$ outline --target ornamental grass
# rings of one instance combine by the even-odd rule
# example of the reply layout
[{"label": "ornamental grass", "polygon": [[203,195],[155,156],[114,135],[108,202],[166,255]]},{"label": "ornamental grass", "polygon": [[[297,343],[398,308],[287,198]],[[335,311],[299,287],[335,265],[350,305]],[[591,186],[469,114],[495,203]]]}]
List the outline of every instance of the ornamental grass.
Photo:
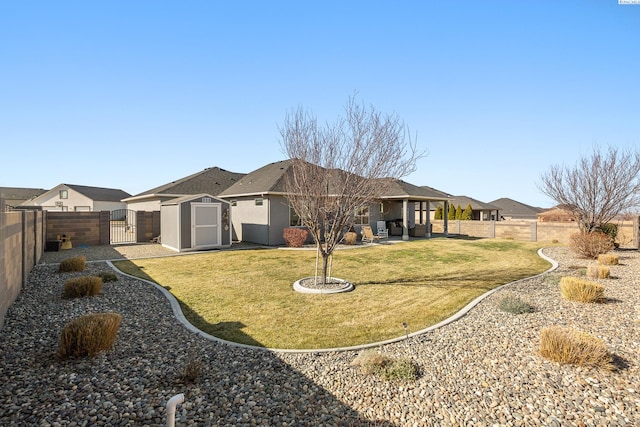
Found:
[{"label": "ornamental grass", "polygon": [[59,266],[59,272],[75,272],[84,271],[86,262],[86,256],[75,256],[77,257],[68,258],[62,261]]},{"label": "ornamental grass", "polygon": [[100,352],[110,349],[114,343],[121,323],[122,316],[117,313],[97,313],[82,316],[72,320],[65,325],[62,331],[60,339],[60,345],[56,355],[61,359],[66,359],[84,357],[92,357]]},{"label": "ornamental grass", "polygon": [[604,291],[605,287],[601,284],[584,279],[569,276],[567,277],[562,277],[560,281],[560,287],[562,295],[566,300],[575,301],[586,303],[598,302],[604,299]]},{"label": "ornamental grass", "polygon": [[97,295],[102,291],[103,281],[101,277],[93,276],[83,276],[69,279],[64,282],[63,293],[63,298],[74,298]]},{"label": "ornamental grass", "polygon": [[542,329],[540,337],[540,353],[543,357],[557,362],[585,366],[589,366],[610,369],[614,369],[613,357],[601,340],[587,333],[566,327],[558,326],[553,326]]}]

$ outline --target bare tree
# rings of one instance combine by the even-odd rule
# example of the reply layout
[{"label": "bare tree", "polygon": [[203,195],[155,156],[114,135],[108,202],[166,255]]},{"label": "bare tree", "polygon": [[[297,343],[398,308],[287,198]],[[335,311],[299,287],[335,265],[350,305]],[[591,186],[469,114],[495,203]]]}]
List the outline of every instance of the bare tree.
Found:
[{"label": "bare tree", "polygon": [[542,175],[539,187],[541,191],[573,214],[582,231],[591,232],[614,219],[618,215],[629,211],[640,206],[640,155],[639,151],[623,150],[613,147],[609,147],[605,154],[596,146],[593,153],[580,159],[576,165],[572,168],[556,165],[552,166],[549,171]]},{"label": "bare tree", "polygon": [[426,154],[418,151],[404,123],[394,114],[382,114],[373,107],[366,107],[351,96],[345,105],[345,115],[334,122],[319,125],[316,117],[301,107],[287,115],[280,131],[283,150],[291,161],[290,173],[286,175],[285,187],[290,204],[301,219],[303,225],[308,228],[322,257],[321,283],[326,283],[329,260],[344,234],[353,224],[355,211],[366,207],[384,194],[390,183],[390,178],[399,178],[407,175],[415,170],[417,160]]}]

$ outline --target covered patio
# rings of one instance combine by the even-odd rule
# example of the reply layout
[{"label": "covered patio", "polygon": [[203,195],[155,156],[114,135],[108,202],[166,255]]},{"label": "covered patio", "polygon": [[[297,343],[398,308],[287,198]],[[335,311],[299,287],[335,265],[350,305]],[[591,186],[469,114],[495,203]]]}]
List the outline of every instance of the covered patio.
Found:
[{"label": "covered patio", "polygon": [[[402,180],[393,180],[385,193],[381,196],[380,219],[385,221],[390,236],[399,236],[404,240],[408,240],[412,237],[424,237],[431,238],[431,232],[430,203],[442,203],[445,207],[445,212],[449,210],[450,195],[428,186],[420,187]],[[444,229],[444,234],[448,236],[448,224],[445,218]]]}]

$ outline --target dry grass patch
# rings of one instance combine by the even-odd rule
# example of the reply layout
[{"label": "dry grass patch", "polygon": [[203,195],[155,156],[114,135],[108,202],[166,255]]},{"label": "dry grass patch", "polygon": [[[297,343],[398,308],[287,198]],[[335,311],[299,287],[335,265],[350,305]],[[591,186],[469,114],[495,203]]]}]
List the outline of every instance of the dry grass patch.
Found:
[{"label": "dry grass patch", "polygon": [[598,302],[604,299],[604,293],[605,287],[598,283],[575,277],[562,277],[560,281],[560,287],[563,297],[568,300],[586,303]]},{"label": "dry grass patch", "polygon": [[542,329],[540,339],[540,354],[544,357],[557,362],[586,366],[591,366],[612,369],[614,369],[613,358],[603,342],[597,338],[589,334],[566,327],[555,326]]},{"label": "dry grass patch", "polygon": [[550,265],[537,255],[538,244],[498,240],[468,240],[443,238],[364,247],[337,251],[334,255],[332,275],[348,280],[357,286],[353,292],[328,295],[313,295],[297,293],[291,288],[294,281],[314,274],[315,251],[266,249],[238,251],[221,251],[177,257],[157,258],[114,262],[123,271],[155,281],[170,290],[180,302],[185,315],[195,326],[212,335],[231,341],[274,348],[306,349],[349,346],[370,343],[405,335],[402,325],[405,321],[411,333],[444,320],[479,295],[502,284],[540,273]]},{"label": "dry grass patch", "polygon": [[96,295],[100,293],[103,285],[103,281],[101,277],[93,276],[85,276],[68,279],[64,282],[63,289],[63,298],[73,298]]},{"label": "dry grass patch", "polygon": [[91,357],[102,351],[110,349],[115,341],[121,321],[121,315],[117,313],[96,313],[82,316],[71,321],[65,325],[61,333],[60,344],[57,355],[61,359],[84,357],[88,356]]},{"label": "dry grass patch", "polygon": [[407,358],[397,359],[374,350],[364,350],[351,362],[351,366],[359,367],[362,373],[366,375],[376,375],[386,380],[396,380],[413,381],[417,379],[418,375],[418,371],[416,365]]}]

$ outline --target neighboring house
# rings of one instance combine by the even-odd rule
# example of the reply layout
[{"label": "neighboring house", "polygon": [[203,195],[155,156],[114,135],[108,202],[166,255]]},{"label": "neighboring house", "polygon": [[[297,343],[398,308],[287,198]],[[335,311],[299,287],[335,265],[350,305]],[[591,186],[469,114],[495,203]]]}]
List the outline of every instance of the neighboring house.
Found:
[{"label": "neighboring house", "polygon": [[[449,209],[456,209],[459,205],[463,211],[470,203],[473,213],[473,220],[486,221],[499,220],[499,207],[465,196],[452,196],[449,202]],[[439,206],[436,203],[434,210]],[[434,213],[432,211],[432,219]]]},{"label": "neighboring house", "polygon": [[43,210],[54,211],[112,211],[126,208],[126,204],[121,201],[131,195],[120,189],[115,189],[67,184],[60,184],[44,193],[22,203],[23,206],[41,206]]},{"label": "neighboring house", "polygon": [[500,198],[489,203],[499,209],[501,220],[526,220],[537,221],[539,214],[544,211],[544,209],[528,205],[509,198]]},{"label": "neighboring house", "polygon": [[152,189],[136,195],[123,199],[123,202],[127,203],[127,208],[132,210],[153,211],[159,211],[161,203],[175,198],[192,195],[205,194],[216,196],[242,178],[246,174],[230,172],[217,167],[211,167],[186,177]]},{"label": "neighboring house", "polygon": [[5,187],[0,187],[0,198],[5,199],[5,204],[6,210],[10,210],[26,201],[36,197],[46,192],[46,190],[42,189],[27,188]]},{"label": "neighboring house", "polygon": [[[298,217],[286,198],[285,177],[291,168],[290,161],[286,160],[269,164],[246,175],[217,196],[231,202],[234,239],[266,245],[279,245],[284,244],[283,232],[285,228],[300,225]],[[415,204],[446,200],[446,198],[400,180],[394,180],[388,191],[380,195],[380,202],[353,214],[357,231],[364,224],[375,226],[378,220],[392,221],[397,219],[401,224],[403,238],[408,238],[410,229],[415,226],[415,210],[411,209]]]}]

